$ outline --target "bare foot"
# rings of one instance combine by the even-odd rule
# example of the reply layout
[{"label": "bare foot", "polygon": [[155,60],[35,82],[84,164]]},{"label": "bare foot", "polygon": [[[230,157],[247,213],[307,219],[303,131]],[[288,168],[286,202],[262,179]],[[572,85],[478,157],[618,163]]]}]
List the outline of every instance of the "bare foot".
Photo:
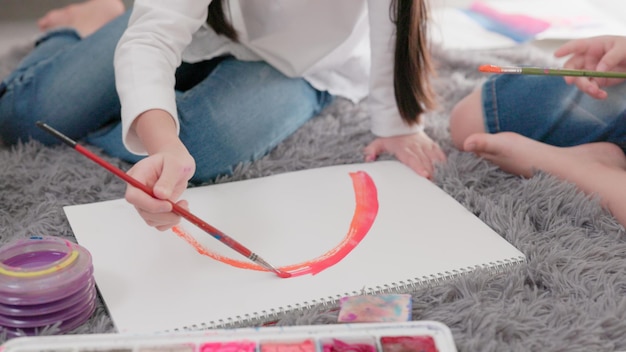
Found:
[{"label": "bare foot", "polygon": [[60,27],[70,27],[76,29],[82,38],[88,36],[125,11],[124,3],[120,0],[87,0],[81,3],[68,5],[62,8],[56,9],[50,11],[38,20],[38,26],[41,31],[44,31]]},{"label": "bare foot", "polygon": [[626,184],[626,157],[620,148],[613,144],[605,142],[585,144],[573,147],[564,148],[551,146],[528,138],[515,133],[505,132],[496,134],[474,134],[467,138],[464,145],[464,150],[473,152],[493,162],[506,171],[527,177],[531,177],[535,170],[541,170],[576,185],[585,193],[598,196],[602,206],[609,210],[622,225],[626,227],[626,188],[620,186]]},{"label": "bare foot", "polygon": [[585,144],[567,148],[551,146],[511,132],[504,132],[495,134],[487,134],[481,133],[472,135],[465,140],[464,151],[472,152],[496,164],[505,171],[526,177],[531,177],[535,171],[540,170],[547,172],[561,178],[570,179],[572,173],[589,171],[589,166],[598,165],[617,169],[626,170],[626,157],[620,148],[614,144],[605,142]]}]

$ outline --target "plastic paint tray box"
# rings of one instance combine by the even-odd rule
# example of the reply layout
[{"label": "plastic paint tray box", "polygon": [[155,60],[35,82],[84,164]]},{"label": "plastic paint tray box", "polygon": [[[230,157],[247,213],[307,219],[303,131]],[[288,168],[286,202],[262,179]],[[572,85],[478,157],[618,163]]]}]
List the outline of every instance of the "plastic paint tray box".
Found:
[{"label": "plastic paint tray box", "polygon": [[0,348],[1,352],[32,352],[36,351],[57,352],[158,352],[232,352],[236,351],[255,352],[259,351],[276,352],[296,351],[309,352],[327,352],[355,350],[366,352],[422,351],[427,352],[457,352],[456,346],[449,328],[440,322],[432,321],[412,321],[408,322],[341,324],[231,329],[219,329],[183,332],[148,334],[104,334],[19,337],[8,341]]}]

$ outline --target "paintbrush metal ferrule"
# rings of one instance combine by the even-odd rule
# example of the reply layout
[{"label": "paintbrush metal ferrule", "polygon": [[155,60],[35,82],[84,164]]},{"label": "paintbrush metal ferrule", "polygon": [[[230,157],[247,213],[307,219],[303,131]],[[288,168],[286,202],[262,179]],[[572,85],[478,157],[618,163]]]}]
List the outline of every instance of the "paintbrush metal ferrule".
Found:
[{"label": "paintbrush metal ferrule", "polygon": [[523,69],[519,67],[508,67],[504,66],[506,67],[500,67],[500,72],[498,73],[509,74],[521,74],[523,73]]},{"label": "paintbrush metal ferrule", "polygon": [[249,259],[263,267],[268,270],[273,272],[282,278],[286,278],[291,276],[291,274],[289,273],[276,268],[268,263],[257,255],[253,253],[249,258]]}]

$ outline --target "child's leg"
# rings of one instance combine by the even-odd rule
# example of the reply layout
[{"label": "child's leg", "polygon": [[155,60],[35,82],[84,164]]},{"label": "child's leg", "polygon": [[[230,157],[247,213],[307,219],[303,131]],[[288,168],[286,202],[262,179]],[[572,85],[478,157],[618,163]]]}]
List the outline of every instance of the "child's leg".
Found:
[{"label": "child's leg", "polygon": [[471,93],[456,104],[453,109],[450,116],[450,132],[453,143],[457,149],[464,150],[463,145],[467,137],[473,134],[485,132],[485,127],[483,115],[482,97],[481,93],[483,89],[479,88]]},{"label": "child's leg", "polygon": [[317,91],[302,78],[288,78],[265,62],[247,62],[230,58],[221,61],[208,77],[187,92],[179,92],[177,100],[181,126],[180,137],[196,161],[197,170],[193,182],[207,181],[221,174],[229,174],[238,163],[254,161],[263,156],[331,102],[332,98],[328,93]]},{"label": "child's leg", "polygon": [[[85,142],[97,146],[110,155],[121,159],[131,163],[135,163],[145,157],[128,152],[122,141],[122,127],[121,120],[117,119],[105,127],[88,135]],[[219,57],[213,59],[192,64],[183,62],[176,72],[176,83],[175,88],[180,96],[204,80],[225,58]]]},{"label": "child's leg", "polygon": [[581,92],[574,85],[567,85],[561,77],[528,76],[518,75],[499,75],[491,78],[480,88],[461,101],[453,110],[450,123],[451,135],[456,146],[462,149],[465,139],[471,134],[481,132],[495,133],[508,131],[515,132],[535,140],[558,146],[571,146],[595,142],[612,142],[626,150],[626,83],[616,86],[607,88],[609,95],[606,100],[596,100]]},{"label": "child's leg", "polygon": [[[237,164],[256,160],[263,156],[331,102],[332,98],[328,93],[317,91],[302,78],[288,78],[266,63],[241,61],[230,57],[214,59],[204,64],[183,64],[177,72],[177,102],[180,125],[180,138],[196,161],[196,172],[191,181],[198,183],[209,181],[220,175],[231,174]],[[139,157],[128,152],[122,144],[120,123],[105,133],[97,133],[90,136],[88,142],[97,145],[109,154],[131,162],[139,161]],[[191,71],[205,78],[197,84]]]},{"label": "child's leg", "polygon": [[72,29],[57,29],[45,35],[30,55],[26,57],[15,71],[0,84],[0,113],[0,138],[5,143],[11,144],[33,138],[47,144],[55,144],[59,141],[37,128],[35,122],[41,120],[58,129],[73,139],[80,139],[120,117],[120,105],[115,88],[113,64],[113,56],[116,44],[127,25],[128,14],[118,17],[88,37],[83,39]]},{"label": "child's leg", "polygon": [[620,223],[626,227],[626,187],[618,187],[626,183],[626,106],[626,84],[609,88],[609,96],[607,100],[598,101],[578,91],[576,87],[565,85],[560,77],[552,78],[528,76],[498,76],[487,81],[484,86],[464,98],[453,110],[450,124],[451,134],[455,144],[459,149],[472,152],[491,161],[506,171],[529,178],[538,169],[575,184],[585,193],[599,196],[604,207],[611,211]]},{"label": "child's leg", "polygon": [[599,196],[602,205],[610,211],[622,225],[626,227],[626,186],[626,157],[621,149],[614,144],[603,142],[585,144],[573,147],[556,147],[530,139],[515,133],[504,132],[495,134],[480,133],[469,136],[465,142],[464,149],[473,152],[482,157],[493,162],[506,171],[524,176],[529,178],[538,169],[575,184],[585,193]]}]

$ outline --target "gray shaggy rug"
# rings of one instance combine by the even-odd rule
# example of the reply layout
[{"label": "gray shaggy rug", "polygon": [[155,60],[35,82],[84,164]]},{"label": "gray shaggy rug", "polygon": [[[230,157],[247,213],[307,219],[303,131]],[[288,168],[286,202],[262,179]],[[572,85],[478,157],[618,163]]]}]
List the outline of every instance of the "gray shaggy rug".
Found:
[{"label": "gray shaggy rug", "polygon": [[[527,263],[498,274],[480,271],[436,285],[420,287],[413,292],[413,317],[417,320],[437,320],[449,326],[460,351],[605,351],[626,349],[626,240],[624,229],[591,197],[587,197],[571,185],[541,173],[530,179],[524,179],[505,173],[493,165],[472,155],[454,150],[449,139],[448,118],[452,105],[487,78],[475,70],[479,64],[546,64],[551,59],[530,46],[506,50],[475,52],[434,52],[439,64],[439,75],[434,82],[441,101],[439,109],[427,116],[427,131],[442,144],[448,156],[448,163],[439,168],[434,182],[523,252],[528,258]],[[0,244],[29,235],[52,235],[75,240],[61,207],[123,197],[125,185],[120,181],[68,147],[45,147],[36,142],[29,142],[0,149]],[[363,104],[354,105],[344,100],[340,99],[261,160],[238,168],[235,174],[216,181],[225,182],[308,168],[361,161],[361,148],[373,138],[368,131],[368,118]],[[336,322],[337,310],[326,306],[289,314],[278,320],[277,325],[331,324]],[[114,329],[103,303],[99,300],[97,309],[90,320],[72,333],[111,333]],[[4,76],[29,49],[26,45],[0,59],[0,77]],[[126,169],[127,164],[111,158],[106,159]],[[43,333],[55,333],[53,328]]]}]

